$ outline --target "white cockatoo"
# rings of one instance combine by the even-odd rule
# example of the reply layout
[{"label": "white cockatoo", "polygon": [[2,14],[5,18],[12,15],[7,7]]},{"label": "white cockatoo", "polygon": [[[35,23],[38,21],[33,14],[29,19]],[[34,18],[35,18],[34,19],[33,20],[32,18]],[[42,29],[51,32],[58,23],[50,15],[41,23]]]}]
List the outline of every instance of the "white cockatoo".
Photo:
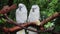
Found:
[{"label": "white cockatoo", "polygon": [[[18,5],[18,9],[16,11],[16,20],[17,24],[21,24],[26,23],[27,17],[27,9],[25,5],[21,3]],[[25,34],[25,30],[24,29],[19,31],[15,34]]]},{"label": "white cockatoo", "polygon": [[[40,23],[39,18],[40,20],[40,15],[39,6],[37,5],[33,5],[30,11],[28,18],[28,22],[36,22],[37,25],[41,24]],[[36,32],[29,31],[28,30],[29,34],[38,34]],[[34,27],[27,27],[29,28],[33,28]],[[34,29],[35,29],[36,28],[34,28]]]}]

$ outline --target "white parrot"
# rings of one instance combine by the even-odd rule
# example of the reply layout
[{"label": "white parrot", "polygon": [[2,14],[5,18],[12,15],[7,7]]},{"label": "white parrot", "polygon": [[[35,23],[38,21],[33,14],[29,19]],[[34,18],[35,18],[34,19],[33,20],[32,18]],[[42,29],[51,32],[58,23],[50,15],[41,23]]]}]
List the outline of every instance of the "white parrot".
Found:
[{"label": "white parrot", "polygon": [[[16,20],[17,24],[21,24],[26,23],[27,17],[27,9],[25,5],[21,3],[18,5],[18,9],[16,11]],[[24,29],[19,31],[15,34],[25,34],[25,30]]]},{"label": "white parrot", "polygon": [[[37,26],[38,25],[40,24],[39,18],[40,20],[40,15],[39,6],[37,5],[33,5],[30,11],[28,18],[28,22],[36,22]],[[36,32],[28,31],[29,34],[38,34]],[[35,29],[36,28],[30,27],[27,28],[31,28]],[[38,23],[39,24],[37,24],[37,23]]]}]

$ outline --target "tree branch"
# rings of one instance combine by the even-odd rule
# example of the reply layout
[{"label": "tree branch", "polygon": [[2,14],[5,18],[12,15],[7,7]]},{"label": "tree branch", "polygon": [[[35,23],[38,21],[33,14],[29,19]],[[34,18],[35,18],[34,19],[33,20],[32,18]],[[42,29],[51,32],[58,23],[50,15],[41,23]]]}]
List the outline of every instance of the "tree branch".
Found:
[{"label": "tree branch", "polygon": [[7,22],[11,23],[12,24],[17,25],[17,29],[16,27],[10,28],[9,29],[10,31],[14,31],[18,29],[21,29],[19,30],[24,29],[36,32],[38,31],[28,28],[25,28],[28,26],[32,24],[33,24],[33,22],[29,23],[25,23],[20,25],[13,21],[12,19],[8,18],[9,17],[5,14],[4,14],[7,20]]},{"label": "tree branch", "polygon": [[[57,11],[56,13],[46,19],[41,22],[41,26],[44,26],[42,25],[53,19],[57,17],[60,16],[59,14],[60,14],[60,12],[58,13]],[[16,30],[21,28],[17,26],[21,26],[19,25],[10,29],[11,31],[15,31]],[[9,23],[14,23],[15,25],[15,22],[11,21],[8,17],[7,19],[11,22]],[[37,25],[34,23],[29,24],[31,25],[32,24]],[[26,25],[22,24],[25,26],[26,26]],[[15,27],[16,29],[14,29]],[[6,15],[5,16],[6,18]],[[16,23],[16,25],[17,25],[17,24]],[[27,26],[28,26],[29,25],[27,25]],[[18,28],[16,28],[16,27],[17,27]]]},{"label": "tree branch", "polygon": [[0,11],[0,14],[5,14],[9,12],[11,10],[16,9],[17,5],[16,7],[16,4],[14,4],[9,7],[8,5],[3,7]]},{"label": "tree branch", "polygon": [[42,26],[46,23],[58,17],[59,15],[60,17],[60,12],[57,12],[55,13],[49,17],[45,19],[42,21],[40,26]]}]

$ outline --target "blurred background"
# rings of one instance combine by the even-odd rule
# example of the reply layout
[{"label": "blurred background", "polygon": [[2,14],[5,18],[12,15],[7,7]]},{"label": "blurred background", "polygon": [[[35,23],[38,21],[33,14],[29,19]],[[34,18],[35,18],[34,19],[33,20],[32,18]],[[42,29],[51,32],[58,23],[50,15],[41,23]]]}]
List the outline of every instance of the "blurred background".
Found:
[{"label": "blurred background", "polygon": [[[47,18],[56,12],[60,12],[60,0],[0,0],[0,10],[1,10],[3,6],[7,5],[11,6],[9,5],[16,4],[18,6],[19,3],[22,3],[26,5],[28,11],[28,15],[29,15],[29,11],[30,11],[32,5],[36,4],[39,5],[40,9],[41,20],[39,21],[41,21]],[[49,26],[50,27],[46,26],[52,23],[54,23],[54,25],[55,29],[53,30],[60,32],[60,17],[58,17],[53,20],[47,23],[47,25],[46,24],[44,25],[46,29],[47,28],[51,27]],[[16,9],[11,11],[8,13],[9,18],[14,19],[12,20],[16,21],[15,13]],[[0,25],[2,25],[3,27],[4,24],[1,23],[5,23],[6,28],[7,27],[13,27],[15,25],[7,23],[6,23],[3,17],[1,20],[0,18]],[[40,34],[50,34],[52,33],[45,32],[43,33]],[[0,34],[4,34],[5,33],[0,30]],[[0,14],[0,16],[4,16],[2,15]],[[12,32],[11,34],[13,34]],[[17,8],[18,8],[18,7],[17,6]],[[14,33],[15,33],[15,32],[14,31]]]}]

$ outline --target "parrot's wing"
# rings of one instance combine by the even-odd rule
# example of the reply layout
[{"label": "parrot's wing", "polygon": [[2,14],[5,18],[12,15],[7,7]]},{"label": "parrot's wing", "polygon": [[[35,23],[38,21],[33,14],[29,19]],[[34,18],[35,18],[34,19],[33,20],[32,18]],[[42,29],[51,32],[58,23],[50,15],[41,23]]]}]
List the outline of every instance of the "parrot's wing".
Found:
[{"label": "parrot's wing", "polygon": [[40,19],[40,15],[39,8],[37,5],[33,5],[30,11],[28,18],[28,22],[32,22]]},{"label": "parrot's wing", "polygon": [[[30,11],[28,18],[28,22],[33,22],[38,25],[40,24],[39,17],[40,19],[40,14],[38,5],[33,5]],[[36,34],[38,33],[34,32],[29,31],[29,34]],[[36,28],[30,27],[27,28],[31,28],[35,29]]]},{"label": "parrot's wing", "polygon": [[16,19],[17,23],[25,23],[27,19],[27,10],[25,6],[26,5],[20,4],[18,9],[16,11]]},{"label": "parrot's wing", "polygon": [[22,23],[23,22],[21,18],[22,16],[22,15],[19,10],[18,8],[16,11],[16,22],[18,23]]},{"label": "parrot's wing", "polygon": [[[27,17],[27,10],[25,5],[20,3],[18,6],[20,7],[16,10],[16,18],[17,24],[22,23],[20,24],[25,23],[26,23]],[[24,29],[19,31],[15,34],[25,34],[25,30]]]}]

